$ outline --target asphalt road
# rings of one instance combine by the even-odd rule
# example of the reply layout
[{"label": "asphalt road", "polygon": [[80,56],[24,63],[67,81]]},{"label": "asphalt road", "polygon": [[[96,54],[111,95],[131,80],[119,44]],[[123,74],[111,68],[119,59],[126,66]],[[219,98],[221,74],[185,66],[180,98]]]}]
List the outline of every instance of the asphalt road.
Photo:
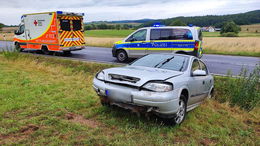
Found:
[{"label": "asphalt road", "polygon": [[[247,57],[237,56],[221,55],[217,55],[203,54],[205,55],[201,58],[206,64],[208,67],[211,73],[223,75],[225,75],[229,72],[230,72],[234,75],[239,75],[239,72],[240,74],[242,68],[246,68],[250,72],[252,72],[256,65],[256,64],[260,64],[260,57]],[[86,47],[86,49],[78,51],[72,52],[72,55],[67,57],[60,55],[55,56],[58,57],[62,57],[76,59],[88,61],[93,61],[107,63],[118,63],[116,59],[117,58],[112,57],[112,55],[111,48],[91,47]],[[3,48],[11,48],[12,44],[11,42],[0,41],[0,49]]]}]

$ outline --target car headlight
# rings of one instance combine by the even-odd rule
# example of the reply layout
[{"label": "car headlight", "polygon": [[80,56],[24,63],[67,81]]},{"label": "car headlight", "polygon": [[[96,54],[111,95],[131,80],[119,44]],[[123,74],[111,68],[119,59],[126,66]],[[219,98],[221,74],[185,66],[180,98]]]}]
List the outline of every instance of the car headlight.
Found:
[{"label": "car headlight", "polygon": [[163,82],[150,82],[146,83],[143,87],[143,88],[151,91],[160,92],[165,92],[172,91],[173,89],[173,85],[171,83]]},{"label": "car headlight", "polygon": [[105,80],[105,75],[103,71],[102,71],[98,73],[97,72],[96,77],[97,79],[103,81]]}]

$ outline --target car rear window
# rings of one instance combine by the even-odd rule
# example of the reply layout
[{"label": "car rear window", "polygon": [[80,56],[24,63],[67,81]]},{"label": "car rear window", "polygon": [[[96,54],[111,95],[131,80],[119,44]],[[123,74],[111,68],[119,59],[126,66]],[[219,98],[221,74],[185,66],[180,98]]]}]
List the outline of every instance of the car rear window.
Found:
[{"label": "car rear window", "polygon": [[150,36],[150,40],[192,40],[193,38],[191,31],[189,29],[185,29],[178,28],[174,29],[152,29],[151,32]]},{"label": "car rear window", "polygon": [[73,30],[76,31],[83,29],[82,28],[81,20],[74,20],[72,21],[73,23]]},{"label": "car rear window", "polygon": [[71,30],[70,25],[70,20],[62,19],[61,18],[60,23],[61,29],[65,31],[70,31]]}]

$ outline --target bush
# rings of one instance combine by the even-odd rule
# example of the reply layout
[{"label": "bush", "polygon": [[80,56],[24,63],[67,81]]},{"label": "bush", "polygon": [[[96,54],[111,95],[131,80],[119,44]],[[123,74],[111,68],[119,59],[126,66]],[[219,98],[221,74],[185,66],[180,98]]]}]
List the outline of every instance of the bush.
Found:
[{"label": "bush", "polygon": [[221,30],[220,34],[229,33],[231,32],[236,34],[240,33],[238,32],[241,31],[241,28],[237,25],[234,23],[236,22],[230,21],[226,22],[225,22],[221,29]]},{"label": "bush", "polygon": [[250,111],[251,110],[255,107],[260,105],[260,65],[257,65],[253,72],[248,75],[248,71],[245,69],[242,70],[239,78],[234,78],[229,75],[229,77],[225,78],[220,78],[216,80],[216,87],[217,93],[216,99],[221,102],[230,102],[231,105],[235,105],[239,106],[243,109]]},{"label": "bush", "polygon": [[228,32],[226,33],[222,33],[221,36],[224,37],[238,37],[238,34],[233,32]]}]

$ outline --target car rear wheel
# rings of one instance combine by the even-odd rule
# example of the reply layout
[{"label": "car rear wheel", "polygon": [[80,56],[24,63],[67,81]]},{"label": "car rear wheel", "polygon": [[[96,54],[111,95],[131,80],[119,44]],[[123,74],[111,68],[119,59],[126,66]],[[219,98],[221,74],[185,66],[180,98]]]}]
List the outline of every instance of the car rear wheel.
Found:
[{"label": "car rear wheel", "polygon": [[181,97],[179,101],[179,108],[178,112],[177,112],[175,117],[173,119],[174,124],[179,124],[177,125],[181,124],[184,120],[186,116],[187,111],[186,113],[187,104],[186,106],[185,96],[183,95],[181,95]]},{"label": "car rear wheel", "polygon": [[128,56],[126,52],[123,50],[119,50],[117,53],[117,60],[120,62],[124,62],[128,60]]}]

